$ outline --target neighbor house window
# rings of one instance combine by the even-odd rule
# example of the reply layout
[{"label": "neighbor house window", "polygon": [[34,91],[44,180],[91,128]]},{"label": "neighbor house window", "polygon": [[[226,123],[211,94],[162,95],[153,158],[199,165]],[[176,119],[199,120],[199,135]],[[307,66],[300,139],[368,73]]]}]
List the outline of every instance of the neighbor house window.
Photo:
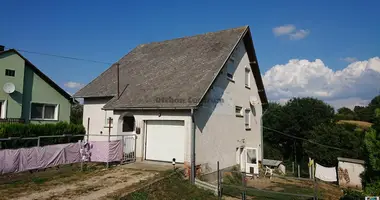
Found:
[{"label": "neighbor house window", "polygon": [[250,88],[250,70],[247,68],[245,68],[245,86],[246,88]]},{"label": "neighbor house window", "polygon": [[31,106],[31,119],[35,119],[50,120],[57,120],[57,111],[58,105],[52,104],[46,104],[36,103],[32,103]]},{"label": "neighbor house window", "polygon": [[235,112],[236,116],[241,117],[243,116],[242,109],[242,107],[240,106],[235,106]]},{"label": "neighbor house window", "polygon": [[5,118],[4,114],[5,116],[5,109],[3,108],[4,104],[4,102],[2,101],[0,101],[0,118]]},{"label": "neighbor house window", "polygon": [[230,58],[227,64],[227,78],[230,80],[234,80],[235,64],[234,58]]},{"label": "neighbor house window", "polygon": [[250,116],[251,110],[249,109],[245,109],[245,117],[244,115],[245,121],[245,127],[246,129],[250,129],[251,127],[250,120]]},{"label": "neighbor house window", "polygon": [[5,74],[6,76],[10,76],[14,77],[15,75],[15,70],[7,69],[5,70]]},{"label": "neighbor house window", "polygon": [[130,132],[134,131],[135,127],[135,118],[132,116],[124,116],[123,119],[122,132]]},{"label": "neighbor house window", "polygon": [[113,123],[112,112],[108,111],[105,111],[105,123],[104,127],[108,128],[111,127],[111,128],[113,127]]}]

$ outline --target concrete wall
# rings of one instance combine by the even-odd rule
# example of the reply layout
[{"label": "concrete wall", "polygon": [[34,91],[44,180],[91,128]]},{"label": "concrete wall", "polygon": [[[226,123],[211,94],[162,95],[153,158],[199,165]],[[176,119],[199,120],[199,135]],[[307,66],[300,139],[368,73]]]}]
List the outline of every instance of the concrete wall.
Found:
[{"label": "concrete wall", "polygon": [[[83,125],[86,129],[86,133],[93,134],[101,134],[105,136],[90,136],[90,140],[94,141],[104,141],[108,140],[108,136],[109,130],[108,125],[106,122],[106,118],[111,116],[114,120],[113,111],[108,111],[102,110],[103,106],[112,98],[84,98],[83,107]],[[112,127],[111,132],[111,134],[115,135],[116,133]],[[115,123],[115,119],[113,123],[111,126],[113,127]],[[88,125],[88,118],[90,118],[89,126]]]},{"label": "concrete wall", "polygon": [[54,104],[58,105],[57,109],[58,115],[56,120],[30,120],[31,123],[54,123],[58,121],[63,121],[70,122],[70,117],[71,105],[70,101],[44,80],[38,75],[30,68],[26,66],[25,70],[24,85],[23,117],[26,119],[30,119],[30,110],[31,102],[33,103]]},{"label": "concrete wall", "polygon": [[114,114],[114,129],[120,134],[137,134],[134,132],[130,132],[122,133],[121,130],[122,117],[127,114],[128,115],[133,115],[135,118],[136,127],[140,127],[141,133],[137,135],[136,144],[136,156],[139,160],[143,160],[145,157],[145,148],[144,146],[146,138],[146,126],[144,121],[149,120],[180,120],[184,121],[184,125],[186,130],[184,145],[185,149],[185,162],[190,162],[191,154],[191,145],[190,147],[191,139],[191,115],[189,110],[184,111],[178,110],[173,111],[145,110],[134,111],[133,109],[129,111],[115,111]]},{"label": "concrete wall", "polygon": [[[6,118],[21,118],[22,116],[23,94],[24,86],[23,82],[24,78],[25,63],[23,59],[16,54],[11,52],[0,55],[0,101],[6,101],[7,106]],[[14,93],[10,94],[11,95],[7,94],[3,91],[3,87],[6,82],[10,82],[14,84],[16,89]],[[5,70],[8,69],[15,70],[15,77],[5,76]]]},{"label": "concrete wall", "polygon": [[[262,109],[259,96],[258,91],[252,71],[250,71],[250,88],[245,88],[245,68],[250,66],[248,56],[242,41],[234,52],[234,57],[236,69],[234,73],[234,80],[232,81],[227,78],[227,66],[224,66],[222,72],[217,78],[210,91],[206,94],[206,98],[201,108],[196,111],[195,119],[196,123],[196,163],[203,165],[203,173],[212,172],[216,170],[216,162],[220,161],[220,169],[232,166],[237,164],[236,153],[236,148],[242,145],[257,148],[258,152],[258,160],[262,160],[261,155],[261,140],[260,117],[262,114]],[[252,110],[250,119],[251,129],[246,131],[244,117],[237,117],[235,113],[235,106],[242,106],[244,115],[244,109],[249,108]],[[251,96],[256,96],[258,100],[258,105],[252,107],[249,102]]]},{"label": "concrete wall", "polygon": [[[70,121],[70,115],[71,105],[70,101],[63,96],[46,82],[30,68],[20,56],[13,52],[8,52],[0,55],[0,101],[5,102],[6,100],[6,118],[23,118],[26,122],[39,123],[45,123],[61,121]],[[58,115],[56,120],[30,120],[30,116],[31,102],[38,103],[54,104],[58,105],[57,109]],[[14,84],[16,88],[15,92],[9,95],[4,92],[2,88],[5,83],[10,82]],[[5,76],[5,70],[8,69],[15,70],[15,77]]]},{"label": "concrete wall", "polygon": [[363,164],[353,163],[349,162],[339,161],[338,164],[338,169],[339,185],[342,187],[346,187],[360,189],[362,188],[361,180],[360,176],[365,170]]}]

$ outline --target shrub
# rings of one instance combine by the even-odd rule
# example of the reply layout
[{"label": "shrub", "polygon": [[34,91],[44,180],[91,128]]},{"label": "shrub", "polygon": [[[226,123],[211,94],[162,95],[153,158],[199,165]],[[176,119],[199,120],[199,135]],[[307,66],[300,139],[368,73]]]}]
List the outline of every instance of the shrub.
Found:
[{"label": "shrub", "polygon": [[[81,125],[71,124],[64,122],[60,122],[55,124],[0,124],[0,138],[17,137],[21,138],[43,136],[64,135],[85,135],[85,128]],[[36,146],[37,144],[37,139],[30,140],[20,139],[15,139],[7,141],[0,141],[0,149],[18,148]],[[71,142],[76,142],[84,137],[64,137],[58,138],[40,138],[40,146],[52,144],[66,143]]]}]

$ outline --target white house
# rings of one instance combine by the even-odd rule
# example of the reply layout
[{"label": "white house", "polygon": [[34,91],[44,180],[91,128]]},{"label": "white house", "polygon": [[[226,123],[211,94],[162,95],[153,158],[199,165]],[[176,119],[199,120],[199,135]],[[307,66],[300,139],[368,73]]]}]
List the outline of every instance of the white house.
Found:
[{"label": "white house", "polygon": [[[214,172],[218,160],[221,169],[242,163],[242,170],[258,172],[258,162],[262,160],[263,154],[261,120],[263,105],[268,104],[251,36],[250,28],[246,26],[237,28],[148,44],[139,45],[73,96],[84,99],[84,110],[83,117],[84,125],[90,134],[107,134],[110,129],[112,135],[128,134],[136,134],[136,158],[141,161],[147,160],[171,162],[174,157],[178,163],[190,163],[193,159],[196,165],[202,165],[203,173]],[[90,139],[104,139],[108,137],[94,137]],[[109,129],[109,116],[113,119]]]}]

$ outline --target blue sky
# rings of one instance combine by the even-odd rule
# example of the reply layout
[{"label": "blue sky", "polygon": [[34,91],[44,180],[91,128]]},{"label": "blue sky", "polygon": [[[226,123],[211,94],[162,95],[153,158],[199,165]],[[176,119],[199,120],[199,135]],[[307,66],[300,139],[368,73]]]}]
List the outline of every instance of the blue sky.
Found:
[{"label": "blue sky", "polygon": [[[2,3],[2,19],[0,23],[0,43],[8,48],[13,48],[75,57],[106,62],[115,62],[139,44],[231,28],[246,25],[250,25],[262,75],[276,65],[285,68],[291,59],[306,59],[312,66],[316,58],[324,62],[322,67],[335,71],[345,69],[350,63],[357,60],[364,61],[380,56],[380,19],[378,9],[380,5],[380,1],[306,1],[202,1],[198,0],[194,1],[115,1],[111,3],[104,1],[68,1],[57,3],[53,1],[28,1],[21,3],[17,1],[7,1]],[[57,58],[26,53],[22,53],[33,63],[61,86],[68,82],[74,82],[86,84],[106,69],[108,65]],[[292,32],[275,35],[273,29],[280,26],[287,27],[291,26]],[[269,94],[275,100],[284,100],[291,94],[281,96]],[[303,30],[305,34],[291,40],[291,35]],[[76,88],[66,88],[70,92],[74,92]],[[371,91],[369,96],[374,96],[377,91]],[[268,77],[266,81],[274,81],[278,80]],[[343,60],[349,56],[349,62]],[[375,61],[375,68],[380,70]],[[360,98],[365,101],[368,96]],[[291,95],[298,96],[294,91]]]}]

